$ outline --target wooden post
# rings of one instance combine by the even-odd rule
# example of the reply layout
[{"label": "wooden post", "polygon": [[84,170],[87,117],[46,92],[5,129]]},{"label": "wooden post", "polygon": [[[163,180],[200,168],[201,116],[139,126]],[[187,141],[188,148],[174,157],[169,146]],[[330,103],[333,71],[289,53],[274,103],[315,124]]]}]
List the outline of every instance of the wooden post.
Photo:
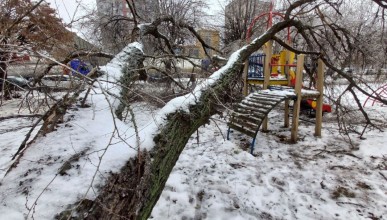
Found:
[{"label": "wooden post", "polygon": [[320,59],[318,60],[317,79],[317,89],[320,94],[316,101],[317,102],[316,109],[316,113],[315,132],[315,136],[321,137],[322,119],[323,109],[322,111],[323,105],[323,100],[324,76],[324,64],[322,60]]},{"label": "wooden post", "polygon": [[245,62],[243,73],[244,86],[243,89],[243,95],[246,96],[248,95],[248,72],[249,58],[247,58],[247,60]]},{"label": "wooden post", "polygon": [[[272,42],[271,40],[266,43],[265,54],[265,59],[264,74],[264,78],[263,89],[268,89],[269,84],[271,75],[271,67],[270,67],[272,55]],[[268,131],[268,118],[266,117],[262,123],[262,131]]]},{"label": "wooden post", "polygon": [[294,102],[293,109],[293,119],[291,133],[291,140],[293,143],[297,142],[298,134],[299,115],[300,111],[300,105],[302,97],[301,98],[302,80],[302,76],[304,60],[304,54],[300,54],[302,55],[298,55],[297,60],[296,79],[295,87],[295,91],[297,98]]}]

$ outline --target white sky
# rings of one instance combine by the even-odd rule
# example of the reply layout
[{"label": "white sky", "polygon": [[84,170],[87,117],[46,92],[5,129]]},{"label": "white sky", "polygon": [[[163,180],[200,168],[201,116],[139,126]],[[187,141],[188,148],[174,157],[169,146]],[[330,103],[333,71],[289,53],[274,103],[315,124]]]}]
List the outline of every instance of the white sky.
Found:
[{"label": "white sky", "polygon": [[[74,20],[80,16],[84,15],[87,11],[92,11],[96,4],[96,0],[46,0],[46,2],[50,3],[52,8],[56,9],[58,12],[59,17],[63,19],[65,23],[69,23]],[[209,5],[210,3],[210,9],[209,7],[208,13],[214,15],[222,11],[222,8],[228,0],[208,0]]]},{"label": "white sky", "polygon": [[[96,7],[96,0],[44,0],[49,3],[52,8],[56,9],[60,18],[62,18],[63,22],[67,24],[71,24],[70,30],[76,33],[81,37],[89,41],[87,31],[77,25],[77,20],[83,16],[91,13]],[[230,0],[208,0],[209,8],[206,12],[212,16],[212,23],[210,20],[209,24],[216,25],[221,25],[224,19],[219,19],[219,14],[222,12],[226,2]]]},{"label": "white sky", "polygon": [[85,14],[89,11],[93,10],[96,4],[96,0],[46,0],[46,2],[50,3],[52,8],[56,9],[58,12],[59,17],[62,18],[65,23],[69,23],[74,20]]}]

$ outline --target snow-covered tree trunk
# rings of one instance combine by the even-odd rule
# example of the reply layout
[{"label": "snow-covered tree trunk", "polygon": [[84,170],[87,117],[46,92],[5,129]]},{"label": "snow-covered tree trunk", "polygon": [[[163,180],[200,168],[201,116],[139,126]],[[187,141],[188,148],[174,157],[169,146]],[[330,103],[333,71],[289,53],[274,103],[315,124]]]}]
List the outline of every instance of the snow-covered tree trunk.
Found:
[{"label": "snow-covered tree trunk", "polygon": [[167,116],[167,121],[164,126],[154,138],[155,146],[150,152],[142,151],[135,159],[130,159],[120,173],[112,175],[98,196],[94,201],[84,200],[77,210],[80,216],[87,216],[87,219],[148,219],[164,188],[166,182],[174,166],[185,146],[190,136],[201,126],[207,123],[212,115],[216,114],[220,110],[219,103],[225,103],[233,99],[230,95],[231,89],[240,79],[243,67],[243,63],[249,55],[258,49],[276,33],[285,28],[293,21],[287,21],[276,24],[263,35],[233,54],[230,58],[229,62],[215,74],[219,74],[219,79],[210,85],[206,86],[194,105],[189,106],[189,111],[177,110]]},{"label": "snow-covered tree trunk", "polygon": [[122,75],[119,80],[119,82],[121,86],[120,96],[121,100],[115,112],[115,113],[121,121],[123,117],[123,113],[126,108],[126,103],[124,102],[128,99],[127,96],[129,96],[129,86],[136,80],[146,80],[147,76],[145,71],[143,62],[145,58],[144,55],[143,51],[135,47],[133,47],[131,52],[131,56],[129,57],[128,58],[127,63],[122,69]]}]

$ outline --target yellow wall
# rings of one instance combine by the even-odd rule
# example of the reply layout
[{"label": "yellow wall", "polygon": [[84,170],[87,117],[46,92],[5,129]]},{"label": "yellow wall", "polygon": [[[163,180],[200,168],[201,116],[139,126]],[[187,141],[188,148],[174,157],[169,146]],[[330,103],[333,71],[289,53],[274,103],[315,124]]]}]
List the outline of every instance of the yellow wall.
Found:
[{"label": "yellow wall", "polygon": [[[205,42],[209,45],[219,50],[220,44],[220,40],[219,31],[213,30],[199,30],[198,33]],[[202,47],[201,43],[197,40],[196,42],[196,46],[199,50],[199,58],[202,59],[206,58],[206,56],[203,48]],[[218,54],[214,51],[209,49],[207,49],[209,55],[212,56],[216,54]]]}]

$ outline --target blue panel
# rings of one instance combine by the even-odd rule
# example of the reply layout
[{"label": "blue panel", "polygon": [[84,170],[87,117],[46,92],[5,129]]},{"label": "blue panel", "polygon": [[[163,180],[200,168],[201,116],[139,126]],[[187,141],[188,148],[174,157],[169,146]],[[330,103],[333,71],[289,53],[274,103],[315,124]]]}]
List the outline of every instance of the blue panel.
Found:
[{"label": "blue panel", "polygon": [[[75,70],[77,71],[83,75],[87,75],[90,71],[90,70],[87,65],[87,64],[82,61],[78,59],[74,59],[70,61],[70,67]],[[76,72],[74,71],[72,71],[72,75],[76,75]]]},{"label": "blue panel", "polygon": [[249,79],[262,78],[264,77],[264,70],[265,54],[255,54],[249,57],[248,76]]}]

